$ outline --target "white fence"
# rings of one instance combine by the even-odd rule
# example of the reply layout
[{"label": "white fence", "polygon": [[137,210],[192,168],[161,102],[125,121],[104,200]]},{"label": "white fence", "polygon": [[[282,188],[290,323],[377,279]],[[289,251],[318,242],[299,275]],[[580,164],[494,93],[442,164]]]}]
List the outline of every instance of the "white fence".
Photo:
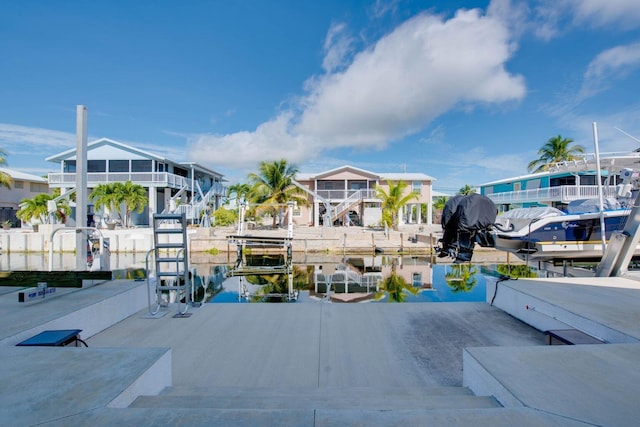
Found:
[{"label": "white fence", "polygon": [[[568,203],[575,200],[598,198],[598,186],[563,186],[517,191],[496,193],[487,195],[495,204],[523,203],[544,202],[559,202]],[[616,188],[603,188],[604,197],[616,197]]]}]

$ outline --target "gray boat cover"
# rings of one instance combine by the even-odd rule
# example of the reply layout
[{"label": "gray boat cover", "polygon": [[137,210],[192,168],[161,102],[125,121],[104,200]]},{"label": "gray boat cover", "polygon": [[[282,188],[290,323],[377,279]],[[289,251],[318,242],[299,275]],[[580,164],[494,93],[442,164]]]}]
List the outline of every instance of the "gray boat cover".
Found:
[{"label": "gray boat cover", "polygon": [[477,194],[472,194],[463,197],[456,201],[457,205],[455,213],[449,221],[455,220],[456,224],[456,228],[460,231],[466,231],[470,232],[474,231],[485,230],[495,223],[497,213],[497,209],[494,203],[487,197]]},{"label": "gray boat cover", "polygon": [[[570,202],[567,207],[567,211],[569,214],[586,213],[599,212],[599,199],[583,199],[581,200],[577,200]],[[623,209],[619,201],[613,198],[605,198],[603,201],[603,210],[612,210]]]},{"label": "gray boat cover", "polygon": [[556,208],[548,206],[540,206],[542,207],[517,208],[507,211],[503,213],[498,216],[498,221],[505,219],[537,219],[544,218],[552,216],[556,216],[565,215],[564,212]]}]

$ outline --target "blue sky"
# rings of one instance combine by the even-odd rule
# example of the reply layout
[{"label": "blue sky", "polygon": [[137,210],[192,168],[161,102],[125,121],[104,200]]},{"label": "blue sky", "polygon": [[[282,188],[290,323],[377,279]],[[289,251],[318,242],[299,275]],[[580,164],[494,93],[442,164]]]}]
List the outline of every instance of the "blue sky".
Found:
[{"label": "blue sky", "polygon": [[634,150],[640,143],[615,128],[640,139],[640,7],[638,0],[432,1],[293,0],[195,1],[43,1],[0,2],[0,145],[8,154],[8,167],[41,176],[58,168],[43,159],[75,146],[76,104],[88,106],[88,130],[90,139],[106,137],[180,161],[194,161],[224,174],[232,183],[244,180],[261,162],[284,158],[306,173],[320,172],[347,164],[376,172],[421,172],[436,178],[434,189],[451,194],[467,183],[473,185],[526,173],[526,167],[549,137],[561,134],[593,151],[592,122],[597,122],[601,152]]}]

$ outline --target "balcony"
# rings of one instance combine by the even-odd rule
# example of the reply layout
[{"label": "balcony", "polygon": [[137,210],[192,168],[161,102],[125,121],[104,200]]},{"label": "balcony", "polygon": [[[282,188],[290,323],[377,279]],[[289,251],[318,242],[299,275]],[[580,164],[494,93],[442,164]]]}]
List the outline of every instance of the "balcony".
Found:
[{"label": "balcony", "polygon": [[[104,172],[102,173],[87,173],[87,180],[88,187],[94,187],[100,184],[104,184],[116,182],[124,182],[128,180],[134,183],[146,187],[166,187],[180,189],[186,186],[191,189],[191,179],[181,176],[165,172]],[[49,186],[58,188],[63,187],[75,187],[76,181],[76,173],[49,173],[48,178]]]},{"label": "balcony", "polygon": [[352,189],[350,190],[317,190],[316,193],[321,197],[331,202],[337,202],[346,200],[352,197],[357,197],[354,195],[359,194],[362,199],[374,201],[378,200],[375,195],[375,190],[371,189]]},{"label": "balcony", "polygon": [[[598,186],[579,186],[571,185],[569,186],[563,186],[517,191],[495,193],[486,195],[489,198],[496,204],[540,203],[560,202],[564,203],[568,203],[575,200],[586,199],[593,199],[598,198]],[[604,197],[616,197],[616,188],[613,187],[603,188]]]}]

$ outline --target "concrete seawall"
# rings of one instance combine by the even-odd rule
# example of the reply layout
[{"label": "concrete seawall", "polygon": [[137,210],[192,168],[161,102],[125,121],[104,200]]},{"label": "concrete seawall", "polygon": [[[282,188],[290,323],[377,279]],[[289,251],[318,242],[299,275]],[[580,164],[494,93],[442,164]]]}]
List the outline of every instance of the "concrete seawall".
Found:
[{"label": "concrete seawall", "polygon": [[[375,255],[377,248],[378,253],[391,254],[401,253],[411,255],[433,255],[438,240],[442,234],[440,226],[403,225],[398,231],[358,227],[341,227],[325,228],[295,227],[292,248],[295,253],[316,253],[337,254],[348,253],[352,254]],[[75,253],[76,247],[74,228],[70,228],[57,232],[51,241],[52,226],[41,226],[38,232],[27,229],[0,230],[0,250],[5,253],[48,253],[52,245],[54,253]],[[207,228],[191,227],[187,230],[190,253],[235,253],[237,248],[227,237],[237,234],[235,227],[217,227]],[[149,228],[128,228],[111,230],[101,229],[104,239],[108,240],[111,253],[146,253],[154,246],[153,230]],[[286,237],[286,229],[266,229],[248,230],[244,235],[253,236]],[[496,250],[477,247],[474,260],[488,253],[495,254]],[[162,238],[168,239],[175,236],[166,235]]]}]

